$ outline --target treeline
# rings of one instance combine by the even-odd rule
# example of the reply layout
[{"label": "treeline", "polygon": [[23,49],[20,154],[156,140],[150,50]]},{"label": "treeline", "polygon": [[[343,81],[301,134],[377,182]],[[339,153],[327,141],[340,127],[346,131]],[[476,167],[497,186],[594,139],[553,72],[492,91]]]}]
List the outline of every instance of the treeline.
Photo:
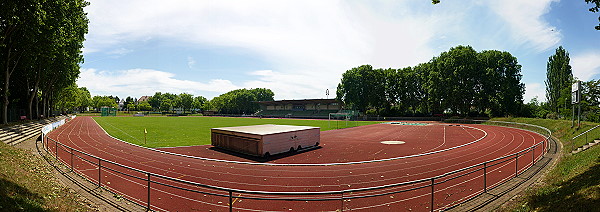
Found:
[{"label": "treeline", "polygon": [[51,111],[56,105],[57,99],[67,97],[58,95],[64,90],[73,85],[80,72],[79,64],[83,61],[82,52],[84,37],[88,30],[88,20],[83,8],[89,4],[83,0],[56,0],[52,1],[38,0],[6,0],[0,2],[0,94],[2,107],[0,115],[4,124],[24,115],[30,119],[51,115]]},{"label": "treeline", "polygon": [[274,101],[274,93],[270,89],[262,88],[256,88],[254,89],[239,89],[231,91],[214,98],[206,103],[206,108],[217,112],[223,114],[252,114],[258,111],[260,108],[259,104],[255,101]]},{"label": "treeline", "polygon": [[[262,88],[256,88],[254,89],[239,89],[230,91],[212,99],[211,101],[202,96],[198,96],[194,97],[190,94],[183,93],[178,95],[166,93],[157,92],[146,101],[144,102],[140,102],[137,106],[139,110],[166,111],[172,111],[176,109],[181,109],[184,111],[193,111],[197,112],[202,111],[215,111],[216,113],[227,114],[251,114],[257,112],[260,107],[255,101],[273,101],[274,94],[270,89]],[[134,107],[131,97],[128,97],[125,103],[125,108],[130,108]]]},{"label": "treeline", "polygon": [[98,112],[103,107],[110,107],[119,108],[119,103],[122,102],[121,110],[134,111],[142,111],[173,112],[178,111],[194,113],[204,111],[212,111],[222,114],[252,114],[258,111],[260,107],[257,101],[273,101],[274,93],[269,89],[264,88],[246,89],[239,89],[228,92],[209,100],[202,96],[194,96],[186,93],[176,94],[158,92],[144,101],[140,101],[136,98],[128,97],[121,99],[117,96],[97,96],[91,97],[89,91],[84,87],[78,88],[74,85],[60,91],[57,107],[62,111],[69,112],[83,112],[90,108]]},{"label": "treeline", "polygon": [[493,116],[520,115],[524,111],[523,103],[524,85],[521,81],[521,67],[514,56],[507,52],[492,50],[477,52],[470,46],[456,46],[425,63],[412,67],[397,69],[373,69],[371,65],[364,65],[345,71],[337,88],[337,99],[344,102],[346,108],[359,110],[368,114],[390,116],[428,116],[442,114],[466,116]]}]

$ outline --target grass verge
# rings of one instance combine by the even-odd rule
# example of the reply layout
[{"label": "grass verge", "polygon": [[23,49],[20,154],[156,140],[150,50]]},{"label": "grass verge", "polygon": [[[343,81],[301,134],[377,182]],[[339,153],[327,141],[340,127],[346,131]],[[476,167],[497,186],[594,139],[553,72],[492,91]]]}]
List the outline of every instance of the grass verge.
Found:
[{"label": "grass verge", "polygon": [[[303,119],[271,119],[219,117],[134,117],[94,117],[97,123],[112,136],[131,143],[152,148],[199,145],[206,145],[211,143],[210,138],[210,129],[217,127],[244,126],[250,125],[271,124],[289,125],[310,126],[320,127],[321,131],[380,123],[376,121],[353,121],[349,122],[341,121],[315,120]],[[145,138],[144,137],[144,130],[148,131]]]},{"label": "grass verge", "polygon": [[598,124],[594,123],[584,122],[580,128],[575,127],[571,129],[571,121],[521,118],[503,118],[493,120],[511,121],[516,122],[533,124],[546,127],[553,132],[553,136],[559,139],[563,145],[563,155],[556,166],[546,175],[541,183],[527,190],[521,198],[505,207],[500,209],[504,211],[598,211],[600,207],[600,146],[595,146],[587,150],[574,155],[568,154],[572,146],[578,147],[594,139],[600,138],[599,134],[600,128],[590,132],[587,142],[583,139],[573,141],[573,137]]},{"label": "grass verge", "polygon": [[86,201],[77,194],[57,181],[54,175],[52,167],[48,166],[42,158],[33,154],[29,151],[16,148],[0,142],[0,211],[89,211],[93,209],[85,205]]}]

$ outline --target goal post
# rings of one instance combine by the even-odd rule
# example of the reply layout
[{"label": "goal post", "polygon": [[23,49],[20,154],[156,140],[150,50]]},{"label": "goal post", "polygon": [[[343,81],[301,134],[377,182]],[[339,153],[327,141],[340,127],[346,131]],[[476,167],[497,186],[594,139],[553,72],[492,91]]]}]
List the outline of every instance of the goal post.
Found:
[{"label": "goal post", "polygon": [[[329,128],[331,128],[331,124],[332,118],[337,121],[337,120],[341,120],[339,119],[345,120],[346,127],[348,127],[348,122],[352,120],[352,118],[358,116],[358,111],[352,110],[341,110],[341,111],[334,113],[329,113],[328,118],[328,124]],[[339,125],[338,126],[337,128],[339,129]],[[339,122],[335,122],[337,123],[339,124]]]}]

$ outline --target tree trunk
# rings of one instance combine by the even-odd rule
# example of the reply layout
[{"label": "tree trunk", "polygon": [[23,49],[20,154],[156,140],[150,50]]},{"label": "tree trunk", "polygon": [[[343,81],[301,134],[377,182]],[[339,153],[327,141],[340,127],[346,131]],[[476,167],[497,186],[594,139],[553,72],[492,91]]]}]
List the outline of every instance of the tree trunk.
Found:
[{"label": "tree trunk", "polygon": [[33,111],[32,109],[33,101],[36,96],[38,88],[39,82],[39,73],[35,83],[33,90],[32,90],[30,94],[29,87],[27,93],[30,95],[28,99],[28,115],[30,119],[33,119]]},{"label": "tree trunk", "polygon": [[10,74],[8,61],[7,60],[6,69],[4,75],[4,79],[3,98],[3,103],[2,112],[3,116],[2,121],[3,124],[8,124],[8,110],[9,98],[9,94],[8,90],[9,88],[9,84]]},{"label": "tree trunk", "polygon": [[35,97],[36,106],[35,104],[36,111],[36,117],[39,121],[40,117],[39,106],[39,98],[36,92]]},{"label": "tree trunk", "polygon": [[42,97],[43,106],[42,109],[43,107],[43,112],[44,118],[48,118],[49,117],[48,108],[49,107],[48,104],[48,96],[47,92],[45,92]]}]

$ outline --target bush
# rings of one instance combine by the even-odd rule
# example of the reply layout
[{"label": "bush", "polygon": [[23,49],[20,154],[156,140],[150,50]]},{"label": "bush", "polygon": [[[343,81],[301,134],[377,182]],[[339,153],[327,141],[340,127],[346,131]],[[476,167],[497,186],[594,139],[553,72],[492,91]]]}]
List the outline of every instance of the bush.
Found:
[{"label": "bush", "polygon": [[559,114],[557,113],[551,112],[553,113],[547,113],[546,116],[547,119],[559,119]]}]

